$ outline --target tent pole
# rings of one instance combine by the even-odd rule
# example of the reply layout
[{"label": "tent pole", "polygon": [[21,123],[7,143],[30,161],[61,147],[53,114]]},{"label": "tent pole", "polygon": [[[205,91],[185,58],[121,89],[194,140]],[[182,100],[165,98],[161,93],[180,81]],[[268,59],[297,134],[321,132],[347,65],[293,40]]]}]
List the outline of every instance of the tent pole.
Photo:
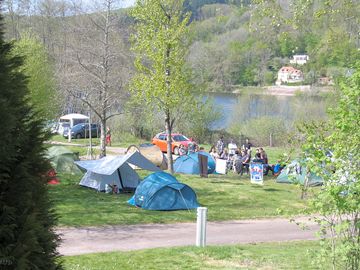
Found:
[{"label": "tent pole", "polygon": [[124,192],[124,188],[121,175],[119,168],[118,167],[117,172],[118,174],[121,187],[121,188]]}]

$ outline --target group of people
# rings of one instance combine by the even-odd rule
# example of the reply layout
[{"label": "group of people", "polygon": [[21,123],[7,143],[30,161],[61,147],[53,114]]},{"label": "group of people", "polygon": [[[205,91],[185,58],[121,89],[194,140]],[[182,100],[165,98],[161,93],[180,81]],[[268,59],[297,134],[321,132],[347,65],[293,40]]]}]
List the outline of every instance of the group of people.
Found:
[{"label": "group of people", "polygon": [[232,170],[237,173],[243,175],[241,174],[245,173],[249,174],[249,168],[250,162],[262,163],[264,167],[264,175],[268,175],[269,171],[272,171],[273,175],[278,172],[282,169],[280,165],[281,164],[269,165],[268,160],[267,154],[263,148],[257,148],[254,156],[252,159],[252,145],[247,138],[246,143],[239,148],[232,139],[225,148],[225,143],[223,137],[220,137],[215,146],[210,150],[210,154],[215,160],[220,159],[227,160],[227,169]]},{"label": "group of people", "polygon": [[204,151],[204,149],[203,147],[199,147],[198,143],[197,145],[192,139],[192,142],[188,144],[188,145],[187,149],[184,145],[181,144],[179,147],[179,154],[180,156],[189,154],[201,151]]}]

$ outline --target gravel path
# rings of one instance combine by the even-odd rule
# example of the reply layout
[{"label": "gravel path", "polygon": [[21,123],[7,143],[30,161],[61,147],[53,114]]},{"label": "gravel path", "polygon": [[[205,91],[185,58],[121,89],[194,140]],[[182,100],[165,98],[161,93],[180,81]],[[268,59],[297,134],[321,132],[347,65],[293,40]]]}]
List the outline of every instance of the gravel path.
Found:
[{"label": "gravel path", "polygon": [[[196,230],[196,223],[179,223],[177,224],[157,224],[118,226],[72,228],[60,228],[56,231],[62,235],[63,242],[59,248],[59,252],[64,255],[76,255],[99,252],[122,251],[126,251],[162,247],[187,246],[195,244]],[[289,219],[275,218],[277,219],[248,220],[217,222],[208,222],[207,227],[207,245],[218,245],[248,243],[271,242],[299,240],[311,240],[315,239],[314,233],[318,229],[317,225],[306,218],[299,218],[295,220],[307,224],[308,230],[303,230],[298,225],[289,222]]]}]

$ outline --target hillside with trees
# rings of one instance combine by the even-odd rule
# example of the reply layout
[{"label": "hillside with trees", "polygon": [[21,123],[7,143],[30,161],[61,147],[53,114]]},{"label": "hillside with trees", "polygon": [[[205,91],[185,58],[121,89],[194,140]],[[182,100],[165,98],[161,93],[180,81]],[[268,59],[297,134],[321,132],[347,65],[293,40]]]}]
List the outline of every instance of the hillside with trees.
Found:
[{"label": "hillside with trees", "polygon": [[[304,65],[293,65],[303,73],[304,79],[300,84],[322,85],[321,77],[327,84],[336,84],[338,79],[352,74],[360,53],[359,20],[360,3],[356,1],[284,0],[186,0],[183,6],[184,12],[190,12],[189,33],[186,38],[189,46],[185,64],[191,87],[201,102],[203,96],[210,92],[241,93],[251,94],[256,92],[260,87],[274,85],[281,67],[288,66],[294,54],[308,55],[310,60]],[[129,84],[136,71],[134,64],[137,53],[131,50],[130,37],[134,32],[134,20],[128,9],[118,9],[122,1],[114,0],[102,0],[93,5],[84,5],[79,1],[55,0],[42,0],[37,2],[12,0],[4,2],[6,31],[5,36],[7,40],[31,39],[42,45],[47,54],[52,84],[60,101],[58,115],[70,112],[91,113],[101,125],[103,133],[107,124],[114,127],[113,131],[122,140],[131,140],[133,136],[149,139],[160,130],[164,130],[163,115],[154,113],[152,106],[134,106],[133,97],[129,90]],[[210,99],[206,104],[196,103],[196,110],[183,111],[178,117],[174,129],[206,141],[211,125],[222,117]],[[241,115],[237,122],[229,130],[235,134],[244,134],[244,124],[239,119],[248,120],[243,108],[233,115]],[[310,104],[306,99],[295,101],[299,111],[293,111],[297,118],[292,120],[291,129],[300,116],[308,115],[309,108],[303,108],[304,102]],[[319,111],[316,102],[311,102],[311,112],[315,111],[315,118],[323,117],[323,111]],[[260,123],[270,122],[274,116],[269,119],[254,119]],[[242,125],[242,132],[237,129],[238,125]]]},{"label": "hillside with trees", "polygon": [[[205,5],[199,8],[199,19],[193,22],[193,41],[189,61],[194,71],[196,85],[201,85],[206,89],[212,91],[229,91],[242,86],[260,86],[274,84],[279,70],[282,66],[287,65],[294,54],[307,54],[311,60],[300,69],[305,74],[305,84],[316,84],[319,77],[330,77],[334,79],[345,74],[353,68],[356,61],[359,57],[360,40],[359,35],[359,3],[351,2],[343,5],[338,2],[350,2],[348,1],[339,1],[331,7],[327,7],[324,1],[306,1],[309,3],[299,3],[300,1],[251,1],[254,3],[248,5],[230,4],[219,4]],[[323,13],[327,8],[331,9],[330,13]]]},{"label": "hillside with trees", "polygon": [[[309,54],[309,62],[301,68],[305,76],[305,84],[316,84],[319,77],[328,77],[335,78],[344,75],[353,68],[355,62],[359,57],[360,38],[359,33],[359,17],[360,3],[352,1],[303,1],[281,0],[274,1],[246,0],[203,0],[191,1],[184,1],[184,10],[191,13],[191,44],[188,61],[194,75],[193,83],[207,91],[229,91],[242,86],[260,86],[274,84],[278,71],[283,65],[287,65],[294,54]],[[74,43],[79,34],[79,29],[83,29],[80,22],[91,23],[99,10],[105,10],[102,5],[84,7],[64,0],[52,1],[42,0],[36,5],[25,5],[23,1],[8,1],[8,15],[6,19],[7,39],[19,39],[30,33],[42,42],[55,62],[63,67],[69,62],[69,51],[76,47]],[[132,57],[129,47],[128,37],[132,30],[133,21],[126,9],[113,10],[113,14],[116,26],[114,32],[117,36],[118,52],[124,57],[123,62],[132,70],[131,63]],[[324,12],[329,9],[329,13]]]}]

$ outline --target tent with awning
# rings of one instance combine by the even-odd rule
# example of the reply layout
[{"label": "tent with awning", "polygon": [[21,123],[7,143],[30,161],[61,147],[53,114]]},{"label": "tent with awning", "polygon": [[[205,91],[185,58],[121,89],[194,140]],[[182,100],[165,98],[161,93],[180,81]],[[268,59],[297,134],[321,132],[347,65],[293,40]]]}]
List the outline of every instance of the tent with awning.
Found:
[{"label": "tent with awning", "polygon": [[107,156],[98,160],[80,161],[75,162],[79,167],[87,171],[79,183],[82,186],[90,187],[99,191],[104,191],[106,185],[117,186],[121,191],[130,190],[134,190],[140,182],[140,177],[131,166],[132,165],[148,171],[161,171],[160,169],[138,152],[137,151],[120,156]]}]

